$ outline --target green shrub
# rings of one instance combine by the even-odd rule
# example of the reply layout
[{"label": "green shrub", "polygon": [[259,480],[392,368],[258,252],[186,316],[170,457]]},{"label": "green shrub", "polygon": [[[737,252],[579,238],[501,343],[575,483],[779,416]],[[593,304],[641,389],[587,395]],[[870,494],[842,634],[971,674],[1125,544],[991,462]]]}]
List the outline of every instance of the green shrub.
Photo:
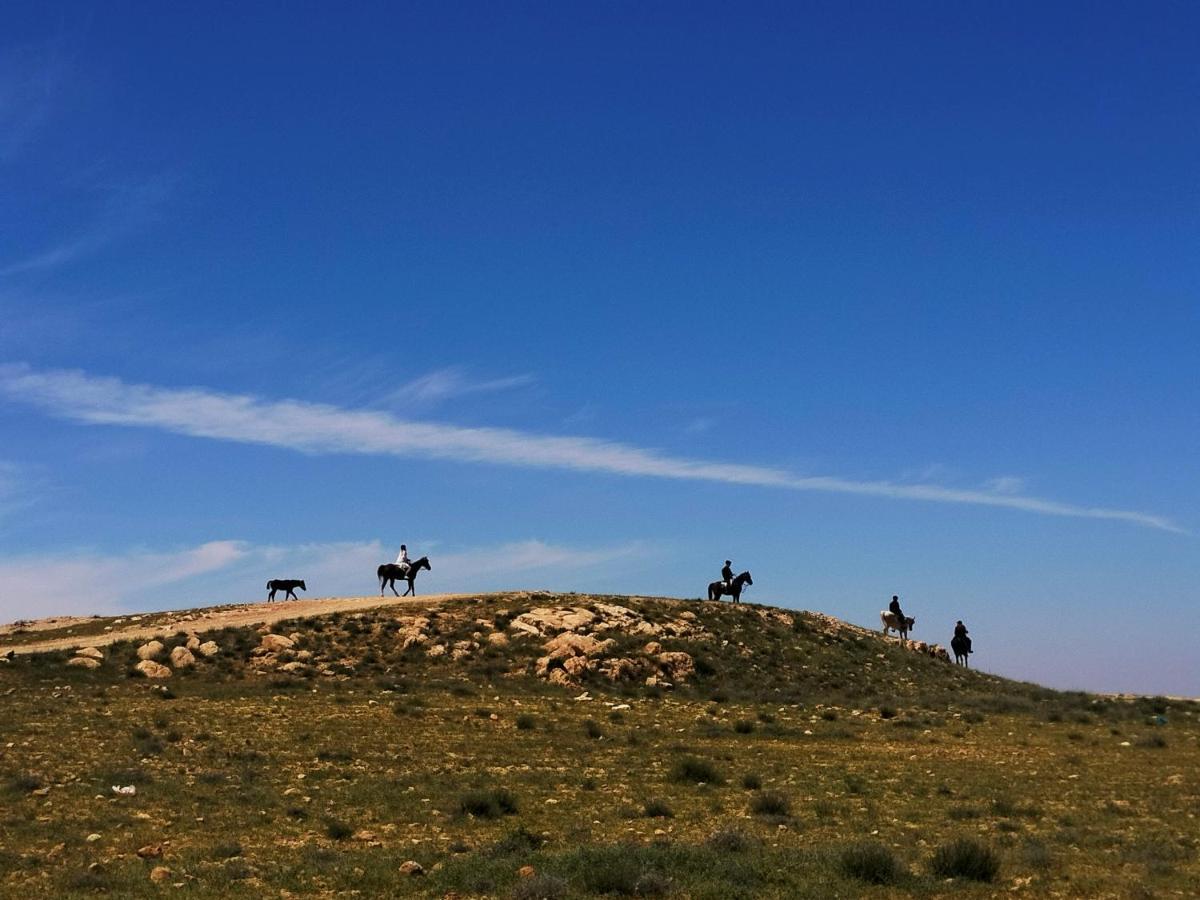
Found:
[{"label": "green shrub", "polygon": [[787,818],[790,814],[790,801],[784,796],[776,792],[763,792],[754,796],[750,803],[750,810],[753,814],[769,818]]},{"label": "green shrub", "polygon": [[839,866],[844,875],[872,884],[891,884],[900,876],[901,867],[891,850],[877,842],[865,842],[853,845],[844,849],[839,856]]},{"label": "green shrub", "polygon": [[498,856],[505,856],[536,851],[542,846],[545,840],[541,835],[529,831],[522,825],[504,835],[490,850],[490,854]]},{"label": "green shrub", "polygon": [[755,724],[753,720],[743,719],[734,723],[734,731],[739,734],[749,734],[753,732],[755,728]]},{"label": "green shrub", "polygon": [[931,862],[931,868],[935,875],[945,878],[962,878],[989,883],[995,880],[1000,867],[999,858],[991,848],[977,840],[970,838],[960,838],[942,845],[935,850]]},{"label": "green shrub", "polygon": [[515,725],[518,730],[533,730],[536,726],[536,720],[534,716],[530,714],[524,713],[518,715],[515,720]]},{"label": "green shrub", "polygon": [[331,839],[340,841],[345,840],[351,837],[353,833],[353,828],[344,822],[332,819],[327,819],[325,823],[326,833]]},{"label": "green shrub", "polygon": [[520,879],[513,888],[509,896],[514,900],[565,900],[569,893],[568,883],[560,878],[550,875],[537,874],[531,877]]},{"label": "green shrub", "polygon": [[517,811],[517,805],[516,798],[507,789],[495,789],[471,791],[461,797],[459,801],[459,811],[480,818],[491,819],[498,818],[504,815],[514,815]]},{"label": "green shrub", "polygon": [[706,841],[706,845],[715,850],[726,852],[742,852],[753,845],[754,841],[738,828],[727,826],[712,833]]},{"label": "green shrub", "polygon": [[723,777],[711,762],[695,757],[682,757],[675,762],[670,771],[670,780],[679,783],[704,784],[720,785],[724,783]]},{"label": "green shrub", "polygon": [[587,736],[592,739],[598,739],[602,737],[604,733],[599,723],[592,719],[587,719],[584,723],[584,731]]},{"label": "green shrub", "polygon": [[762,786],[762,780],[760,776],[754,773],[748,773],[743,776],[741,781],[742,787],[748,790],[759,790]]},{"label": "green shrub", "polygon": [[653,799],[648,801],[644,804],[643,815],[648,818],[673,818],[674,814],[672,810],[663,800]]}]

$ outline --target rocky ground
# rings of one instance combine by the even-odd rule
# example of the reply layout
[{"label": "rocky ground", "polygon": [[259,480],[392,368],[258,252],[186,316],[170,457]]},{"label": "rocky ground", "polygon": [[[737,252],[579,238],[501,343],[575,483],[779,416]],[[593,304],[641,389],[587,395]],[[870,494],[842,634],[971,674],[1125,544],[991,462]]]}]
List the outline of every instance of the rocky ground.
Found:
[{"label": "rocky ground", "polygon": [[296,617],[212,620],[204,610],[172,614],[132,641],[103,619],[59,649],[13,654],[0,667],[0,895],[253,897],[366,896],[506,897],[669,896],[685,897],[990,896],[1139,897],[1200,895],[1196,817],[1200,810],[1198,706],[1159,698],[1130,701],[1055,692],[952,666],[939,655],[824,616],[751,605],[520,592],[353,607],[313,615],[313,606],[282,605]]}]

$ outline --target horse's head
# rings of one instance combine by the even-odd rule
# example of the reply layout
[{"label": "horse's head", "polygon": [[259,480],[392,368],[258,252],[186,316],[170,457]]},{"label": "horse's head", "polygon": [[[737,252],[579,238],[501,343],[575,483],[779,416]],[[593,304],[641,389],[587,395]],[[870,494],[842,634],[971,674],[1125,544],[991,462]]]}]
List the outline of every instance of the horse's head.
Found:
[{"label": "horse's head", "polygon": [[905,617],[905,622],[908,630],[912,630],[915,625],[915,621],[916,621],[914,617]]},{"label": "horse's head", "polygon": [[307,591],[307,588],[304,580],[300,580],[299,585],[300,589]]},{"label": "horse's head", "polygon": [[749,571],[744,571],[740,577],[743,581],[745,585],[753,585],[753,582],[751,574]]},{"label": "horse's head", "polygon": [[427,556],[423,556],[414,564],[414,568],[423,568],[431,571],[431,565]]}]

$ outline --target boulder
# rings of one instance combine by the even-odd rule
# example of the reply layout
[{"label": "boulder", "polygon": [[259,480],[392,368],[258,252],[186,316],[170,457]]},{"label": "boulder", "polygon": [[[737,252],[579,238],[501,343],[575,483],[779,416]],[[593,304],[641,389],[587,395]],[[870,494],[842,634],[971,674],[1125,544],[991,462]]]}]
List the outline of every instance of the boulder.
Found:
[{"label": "boulder", "polygon": [[185,645],[188,650],[194,652],[200,648],[201,642],[198,636],[193,634],[189,635]]},{"label": "boulder", "polygon": [[645,654],[652,656],[662,652],[662,647],[660,643],[656,641],[650,641],[644,646],[643,651]]},{"label": "boulder", "polygon": [[137,656],[142,660],[151,660],[161,655],[165,649],[164,645],[159,641],[153,640],[140,647],[137,651]]},{"label": "boulder", "polygon": [[152,882],[156,884],[161,884],[170,880],[173,874],[170,868],[163,866],[156,866],[150,873],[149,877]]},{"label": "boulder", "polygon": [[135,668],[147,678],[154,679],[162,679],[171,677],[171,669],[166,666],[154,661],[150,659],[143,659]]},{"label": "boulder", "polygon": [[75,656],[89,658],[95,660],[104,660],[104,654],[98,649],[94,647],[86,647],[75,651]]},{"label": "boulder", "polygon": [[302,675],[308,673],[309,667],[304,662],[296,661],[291,661],[279,667],[279,671],[294,675]]},{"label": "boulder", "polygon": [[562,670],[573,678],[577,678],[593,668],[593,661],[587,657],[583,656],[575,656],[564,660],[562,664]]},{"label": "boulder", "polygon": [[214,641],[210,640],[201,644],[196,648],[199,653],[206,657],[212,657],[218,654],[220,651],[219,645]]},{"label": "boulder", "polygon": [[195,658],[190,650],[182,646],[178,646],[171,651],[170,658],[171,666],[176,669],[186,668],[195,664]]},{"label": "boulder", "polygon": [[507,635],[501,632],[495,632],[488,634],[486,640],[490,645],[498,647],[504,647],[509,643],[509,639]]},{"label": "boulder", "polygon": [[695,666],[694,661],[690,654],[680,651],[668,651],[659,654],[657,660],[665,677],[672,682],[678,682],[683,681],[695,674]]},{"label": "boulder", "polygon": [[77,656],[71,659],[67,663],[68,666],[89,669],[95,669],[100,667],[101,663],[96,659],[88,657]]},{"label": "boulder", "polygon": [[434,658],[444,656],[448,650],[444,644],[435,644],[427,649],[426,653],[427,657]]},{"label": "boulder", "polygon": [[408,860],[401,864],[399,868],[399,874],[412,877],[423,876],[425,872],[424,868],[418,863],[412,860]]},{"label": "boulder", "polygon": [[579,655],[589,656],[602,654],[614,645],[614,640],[599,640],[592,634],[578,634],[571,632],[563,632],[545,644],[548,657],[552,660],[560,660]]},{"label": "boulder", "polygon": [[290,638],[285,636],[272,633],[267,633],[261,639],[260,646],[269,652],[278,652],[284,650],[291,649],[294,645],[294,641]]},{"label": "boulder", "polygon": [[628,658],[613,658],[605,661],[601,666],[601,672],[612,681],[629,681],[638,679],[643,667],[638,661]]}]

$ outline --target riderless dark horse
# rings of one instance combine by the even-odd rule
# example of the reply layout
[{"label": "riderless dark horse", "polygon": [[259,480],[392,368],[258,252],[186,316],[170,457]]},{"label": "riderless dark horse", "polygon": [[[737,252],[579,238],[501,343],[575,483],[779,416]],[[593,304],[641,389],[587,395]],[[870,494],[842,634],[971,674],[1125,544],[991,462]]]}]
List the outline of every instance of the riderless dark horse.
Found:
[{"label": "riderless dark horse", "polygon": [[732,582],[728,584],[723,581],[718,581],[708,584],[708,599],[712,601],[719,600],[723,594],[731,595],[733,603],[740,603],[740,597],[744,586],[752,586],[753,582],[750,571],[745,571],[735,577]]},{"label": "riderless dark horse", "polygon": [[[396,596],[407,596],[411,594],[415,596],[414,582],[418,571],[423,568],[431,571],[430,559],[426,556],[411,562],[405,572],[404,567],[390,563],[386,563],[379,566],[377,572],[380,581],[381,597],[384,593],[385,583],[390,586]],[[395,580],[402,580],[407,581],[408,587],[403,595],[398,594],[395,589]]]},{"label": "riderless dark horse", "polygon": [[268,602],[273,601],[277,591],[281,590],[286,591],[285,600],[289,597],[294,600],[299,600],[293,591],[297,588],[307,590],[304,580],[284,579],[274,579],[267,582],[266,586],[269,592],[268,598]]}]

